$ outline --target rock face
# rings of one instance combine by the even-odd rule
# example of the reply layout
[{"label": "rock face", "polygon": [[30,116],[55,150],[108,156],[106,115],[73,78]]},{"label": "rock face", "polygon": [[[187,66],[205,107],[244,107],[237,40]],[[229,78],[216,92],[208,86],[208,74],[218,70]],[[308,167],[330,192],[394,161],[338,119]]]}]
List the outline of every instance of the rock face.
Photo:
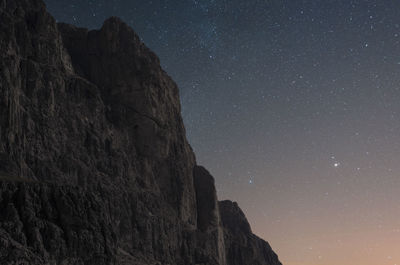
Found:
[{"label": "rock face", "polygon": [[226,247],[226,254],[227,264],[232,265],[260,265],[264,264],[275,265],[281,265],[276,254],[272,250],[269,244],[252,233],[250,226],[243,212],[238,206],[236,202],[226,200],[219,202],[220,213],[224,229],[224,239]]},{"label": "rock face", "polygon": [[216,191],[214,183],[214,179],[206,169],[200,166],[194,166],[194,180],[196,192],[197,204],[197,212],[198,216],[197,221],[197,225],[198,229],[197,234],[197,240],[198,244],[196,254],[196,263],[213,265],[226,264],[226,259],[224,237],[224,233],[220,215]]},{"label": "rock face", "polygon": [[[64,24],[56,24],[41,0],[0,0],[0,264],[120,265],[127,264],[159,265],[163,264],[207,264],[212,265],[251,264],[280,265],[268,244],[252,235],[250,229],[235,231],[236,223],[241,228],[242,216],[230,216],[223,204],[218,204],[213,178],[204,168],[196,166],[195,157],[186,139],[180,108],[178,88],[171,78],[161,69],[157,56],[145,47],[133,30],[117,18],[108,19],[101,29],[90,31]],[[236,251],[240,251],[241,264],[234,260]],[[237,237],[244,237],[244,241],[235,241]]]}]

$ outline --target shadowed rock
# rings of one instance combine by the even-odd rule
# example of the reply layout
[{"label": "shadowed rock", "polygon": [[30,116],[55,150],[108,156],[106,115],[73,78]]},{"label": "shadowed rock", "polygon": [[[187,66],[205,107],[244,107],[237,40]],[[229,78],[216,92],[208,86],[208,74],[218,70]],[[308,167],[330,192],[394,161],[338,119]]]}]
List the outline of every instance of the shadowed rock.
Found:
[{"label": "shadowed rock", "polygon": [[[232,246],[234,221],[223,228],[213,178],[204,168],[196,166],[195,157],[185,135],[177,85],[161,68],[157,56],[146,47],[132,29],[118,18],[109,18],[100,29],[91,31],[64,24],[56,24],[41,0],[0,0],[0,264],[121,265],[125,264],[152,265],[179,265],[196,264],[221,265],[230,264],[231,254],[226,253]],[[237,250],[249,246],[257,248],[254,252],[269,251],[261,239],[258,244],[234,245]],[[264,260],[256,264],[275,265]]]},{"label": "shadowed rock", "polygon": [[281,265],[276,254],[272,250],[269,244],[253,234],[252,234],[250,226],[244,214],[236,202],[227,200],[219,202],[220,213],[224,229],[224,237],[226,249],[226,260],[228,265],[262,265],[266,264],[271,265]]},{"label": "shadowed rock", "polygon": [[218,201],[213,177],[210,174],[204,167],[198,166],[194,166],[194,179],[197,203],[197,213],[198,217],[197,222],[198,226],[197,239],[198,244],[196,254],[196,263],[205,264],[226,264],[225,249],[223,229],[219,214]]}]

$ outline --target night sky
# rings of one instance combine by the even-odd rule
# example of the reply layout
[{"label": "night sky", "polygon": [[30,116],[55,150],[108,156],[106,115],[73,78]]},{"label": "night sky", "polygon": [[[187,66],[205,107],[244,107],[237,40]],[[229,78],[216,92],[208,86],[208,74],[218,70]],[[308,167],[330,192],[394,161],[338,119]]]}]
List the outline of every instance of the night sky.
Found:
[{"label": "night sky", "polygon": [[119,16],[137,32],[148,47],[157,53],[165,69],[179,85],[187,136],[196,154],[198,163],[209,169],[216,179],[219,198],[236,200],[246,214],[255,233],[270,242],[284,265],[400,265],[400,16],[400,1],[338,0],[159,0],[149,1],[127,0],[47,0],[48,10],[60,21],[90,28],[99,28],[104,20],[112,15]]}]

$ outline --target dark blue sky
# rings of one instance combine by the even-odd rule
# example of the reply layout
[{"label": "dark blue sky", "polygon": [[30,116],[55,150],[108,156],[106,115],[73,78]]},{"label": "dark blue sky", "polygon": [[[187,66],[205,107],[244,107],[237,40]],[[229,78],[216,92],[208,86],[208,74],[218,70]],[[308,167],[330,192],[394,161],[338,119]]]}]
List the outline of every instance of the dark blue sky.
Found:
[{"label": "dark blue sky", "polygon": [[394,246],[400,244],[400,205],[400,133],[400,3],[396,1],[383,1],[305,0],[301,1],[269,0],[179,0],[138,1],[134,0],[98,0],[88,1],[46,0],[50,12],[60,21],[90,28],[99,28],[107,17],[117,15],[127,22],[160,57],[162,65],[179,85],[184,119],[189,140],[195,150],[198,162],[208,168],[215,177],[220,198],[228,198],[238,201],[248,216],[255,232],[271,242],[285,265],[387,265],[400,264],[400,257]]}]

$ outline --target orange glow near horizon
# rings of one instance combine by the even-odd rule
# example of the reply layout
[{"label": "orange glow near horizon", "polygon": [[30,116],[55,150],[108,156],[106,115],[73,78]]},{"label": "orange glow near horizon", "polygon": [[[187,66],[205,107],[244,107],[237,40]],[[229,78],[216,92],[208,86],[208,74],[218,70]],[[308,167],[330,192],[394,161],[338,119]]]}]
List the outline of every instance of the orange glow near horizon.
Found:
[{"label": "orange glow near horizon", "polygon": [[[235,191],[235,194],[228,194],[243,199],[239,203],[250,223],[254,233],[269,242],[272,248],[278,255],[282,265],[400,265],[400,208],[398,188],[400,179],[394,173],[379,179],[379,169],[372,170],[358,178],[353,178],[348,169],[344,168],[339,172],[329,175],[310,172],[306,175],[299,175],[298,171],[289,170],[281,173],[282,175],[293,176],[294,187],[285,185],[281,189],[270,177],[269,184],[270,190],[249,186],[253,191],[252,195],[256,200],[245,196],[249,191],[245,189]],[[296,183],[296,179],[303,180],[309,177],[314,180],[308,184],[311,188],[304,187],[301,183]],[[325,179],[336,179],[340,182],[340,186],[326,185]]]},{"label": "orange glow near horizon", "polygon": [[[400,265],[400,207],[394,195],[391,200],[386,198],[379,204],[367,200],[363,203],[359,201],[353,202],[357,207],[353,206],[346,209],[328,208],[324,202],[320,202],[323,208],[312,209],[308,212],[290,214],[288,209],[287,218],[277,220],[272,216],[251,215],[249,211],[249,220],[253,228],[253,232],[268,241],[273,249],[278,255],[283,265]],[[379,196],[378,193],[371,196]]]},{"label": "orange glow near horizon", "polygon": [[336,233],[334,231],[326,232],[323,237],[324,240],[318,240],[312,235],[289,242],[284,242],[276,239],[273,245],[274,249],[279,254],[281,262],[285,265],[378,265],[391,265],[400,264],[400,233],[398,230],[379,228],[372,230],[366,227],[360,228],[358,232]]}]

